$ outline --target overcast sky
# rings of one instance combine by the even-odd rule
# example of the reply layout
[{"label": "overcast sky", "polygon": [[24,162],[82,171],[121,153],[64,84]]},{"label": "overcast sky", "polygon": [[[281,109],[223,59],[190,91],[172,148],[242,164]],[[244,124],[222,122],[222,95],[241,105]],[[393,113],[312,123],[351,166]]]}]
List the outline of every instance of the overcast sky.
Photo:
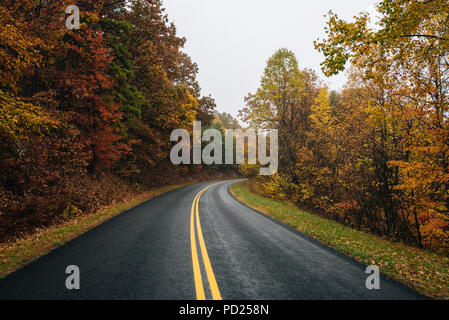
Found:
[{"label": "overcast sky", "polygon": [[187,39],[185,50],[199,66],[199,82],[204,95],[211,94],[216,100],[219,112],[225,111],[235,116],[244,105],[244,97],[250,92],[254,92],[258,86],[267,60],[276,50],[285,47],[295,52],[301,68],[313,68],[332,89],[340,89],[345,82],[344,74],[326,79],[319,67],[324,57],[314,49],[313,40],[324,37],[325,18],[322,16],[331,10],[343,18],[348,19],[362,11],[372,12],[377,0],[234,0],[162,0],[170,21],[175,23],[179,35]]}]

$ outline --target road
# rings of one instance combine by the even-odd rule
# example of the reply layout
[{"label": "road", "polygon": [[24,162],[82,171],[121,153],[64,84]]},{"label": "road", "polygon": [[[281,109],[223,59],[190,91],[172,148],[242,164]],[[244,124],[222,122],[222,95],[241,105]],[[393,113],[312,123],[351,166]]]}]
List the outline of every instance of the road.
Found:
[{"label": "road", "polygon": [[[364,266],[324,246],[312,239],[245,206],[232,197],[228,189],[234,181],[214,183],[205,183],[175,190],[144,203],[110,220],[35,261],[0,281],[0,299],[124,299],[189,300],[193,299],[258,300],[347,299],[420,299],[424,297],[402,285],[381,275],[380,290],[367,290],[365,283],[367,276]],[[80,290],[68,290],[65,285],[68,276],[65,272],[68,265],[77,265],[80,271]]]}]

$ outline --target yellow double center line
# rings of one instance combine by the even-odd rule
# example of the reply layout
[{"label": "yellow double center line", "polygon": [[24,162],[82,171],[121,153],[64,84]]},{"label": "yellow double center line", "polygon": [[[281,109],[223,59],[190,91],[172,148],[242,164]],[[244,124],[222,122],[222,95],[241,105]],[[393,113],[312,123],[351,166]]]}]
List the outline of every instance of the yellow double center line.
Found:
[{"label": "yellow double center line", "polygon": [[195,287],[197,300],[206,300],[201,272],[196,241],[195,230],[195,220],[196,222],[196,227],[198,235],[199,244],[201,249],[202,257],[208,280],[213,300],[222,300],[222,299],[216,280],[210,261],[207,251],[203,236],[200,222],[198,206],[201,195],[210,188],[218,184],[216,183],[205,188],[197,194],[193,202],[191,210],[190,231],[191,245],[192,259]]}]

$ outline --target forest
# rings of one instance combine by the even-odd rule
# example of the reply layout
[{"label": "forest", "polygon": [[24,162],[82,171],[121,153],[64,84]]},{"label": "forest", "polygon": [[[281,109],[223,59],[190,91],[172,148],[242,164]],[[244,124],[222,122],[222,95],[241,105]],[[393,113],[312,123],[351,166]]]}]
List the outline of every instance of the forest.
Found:
[{"label": "forest", "polygon": [[[242,125],[229,114],[217,112],[215,100],[210,96],[203,96],[197,78],[199,67],[183,50],[186,39],[178,36],[175,25],[170,23],[160,0],[80,0],[80,29],[67,29],[65,8],[73,3],[65,0],[3,0],[0,4],[0,228],[0,241],[5,241],[35,228],[88,213],[146,189],[186,179],[223,177],[228,171],[235,172],[235,166],[173,165],[168,158],[173,144],[169,139],[171,131],[181,128],[191,131],[194,120],[201,121],[202,128],[237,129]],[[277,129],[279,133],[279,172],[272,176],[255,176],[254,166],[240,165],[240,174],[252,177],[251,190],[274,199],[293,201],[301,207],[349,226],[414,246],[434,251],[449,253],[449,7],[447,0],[382,0],[377,5],[379,18],[375,25],[367,13],[362,13],[349,22],[341,19],[334,11],[327,14],[326,39],[316,39],[315,48],[323,54],[322,70],[327,77],[346,71],[349,79],[342,91],[330,90],[314,70],[301,67],[301,59],[288,49],[278,49],[268,61],[258,89],[246,97],[239,115],[241,121],[253,129]]]},{"label": "forest", "polygon": [[[196,174],[203,178],[219,175],[225,168],[214,168],[209,173],[199,166],[174,166],[169,162],[170,134],[176,128],[191,129],[194,119],[201,121],[205,130],[209,126],[222,127],[220,120],[216,120],[215,101],[211,96],[202,96],[197,79],[198,67],[182,49],[186,40],[177,35],[175,26],[169,21],[160,1],[150,0],[119,1],[115,0],[90,0],[76,1],[80,11],[80,29],[66,29],[66,7],[74,3],[63,0],[5,0],[0,2],[0,168],[0,240],[7,240],[35,228],[95,211],[102,207],[151,187],[175,183],[185,176],[193,181]],[[227,125],[233,124],[229,114],[218,114]]]},{"label": "forest", "polygon": [[[257,91],[246,96],[246,107],[240,111],[241,119],[256,128],[277,128],[279,132],[280,171],[277,175],[270,177],[257,177],[251,185],[252,190],[275,199],[292,200],[302,207],[355,228],[421,248],[449,253],[449,124],[448,120],[449,102],[449,6],[447,0],[412,1],[404,0],[383,0],[377,6],[379,19],[375,25],[368,14],[362,13],[350,22],[340,19],[336,13],[330,12],[327,16],[326,38],[315,41],[315,48],[324,55],[322,70],[328,76],[347,70],[349,80],[343,90],[337,92],[328,89],[312,70],[300,69],[298,59],[293,52],[286,49],[278,50],[268,61]],[[250,167],[242,167],[243,172],[249,175],[253,172]]]}]

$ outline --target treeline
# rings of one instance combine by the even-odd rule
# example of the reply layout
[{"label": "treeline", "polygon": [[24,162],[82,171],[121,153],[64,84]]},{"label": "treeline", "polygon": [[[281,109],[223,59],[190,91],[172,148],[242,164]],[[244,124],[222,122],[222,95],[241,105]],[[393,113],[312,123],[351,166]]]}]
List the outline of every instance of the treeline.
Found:
[{"label": "treeline", "polygon": [[[4,240],[28,228],[52,222],[56,219],[93,211],[134,191],[171,182],[178,176],[191,176],[198,168],[172,166],[169,160],[171,130],[178,128],[190,128],[194,119],[202,121],[204,128],[211,124],[214,117],[215,101],[209,96],[201,96],[196,77],[198,66],[181,50],[186,40],[177,36],[175,26],[170,24],[159,0],[81,0],[77,2],[61,0],[46,1],[42,0],[1,0],[0,8],[0,239]],[[74,4],[80,8],[80,29],[66,29],[66,7]]]},{"label": "treeline", "polygon": [[368,15],[362,14],[351,23],[340,20],[337,15],[330,13],[327,30],[327,39],[316,41],[316,48],[326,55],[323,70],[328,76],[344,70],[347,62],[352,63],[349,72],[350,80],[341,92],[329,92],[311,71],[298,69],[298,63],[293,53],[283,48],[269,60],[257,92],[247,97],[247,107],[241,111],[242,119],[257,127],[279,129],[280,172],[271,178],[257,178],[253,188],[257,191],[275,198],[291,199],[319,214],[328,216],[348,225],[412,245],[449,253],[449,124],[448,120],[449,102],[449,7],[446,0],[421,1],[396,0],[379,2],[380,20],[376,28],[370,28]]}]

